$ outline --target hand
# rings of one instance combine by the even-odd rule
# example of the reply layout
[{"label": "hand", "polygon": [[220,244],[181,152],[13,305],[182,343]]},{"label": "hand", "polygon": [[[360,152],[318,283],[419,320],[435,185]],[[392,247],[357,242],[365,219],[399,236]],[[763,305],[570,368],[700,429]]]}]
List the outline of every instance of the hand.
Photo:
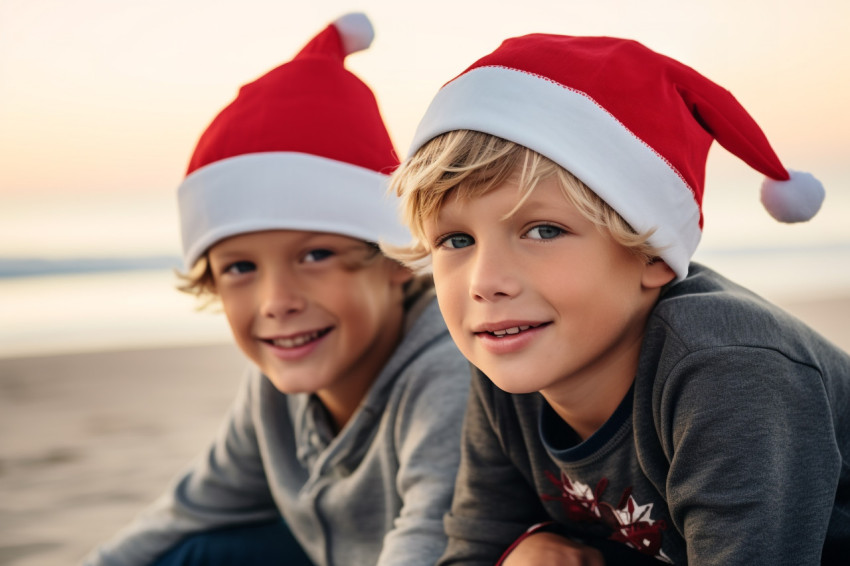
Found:
[{"label": "hand", "polygon": [[581,544],[553,533],[540,532],[531,535],[520,542],[503,561],[502,566],[545,566],[549,565],[562,566],[604,566],[605,564],[602,554],[595,548]]}]

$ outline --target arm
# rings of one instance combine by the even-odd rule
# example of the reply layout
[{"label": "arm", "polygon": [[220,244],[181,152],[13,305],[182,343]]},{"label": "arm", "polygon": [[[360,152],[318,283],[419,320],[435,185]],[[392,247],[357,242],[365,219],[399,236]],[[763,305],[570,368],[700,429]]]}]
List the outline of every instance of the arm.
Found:
[{"label": "arm", "polygon": [[215,441],[203,456],[161,497],[111,540],[97,549],[83,561],[87,565],[141,565],[148,564],[188,534],[223,526],[272,518],[277,516],[277,509],[268,489],[251,418],[252,382],[264,378],[253,371],[245,380]]},{"label": "arm", "polygon": [[662,445],[671,460],[666,493],[672,519],[687,541],[689,563],[704,565],[820,565],[820,555],[835,496],[840,464],[828,401],[820,374],[813,367],[793,361],[772,349],[737,347],[699,351],[686,357],[672,371],[656,400]]},{"label": "arm", "polygon": [[570,535],[566,526],[555,522],[545,522],[532,526],[515,541],[511,545],[505,552],[496,566],[534,566],[545,564],[596,566],[613,565],[646,566],[660,566],[662,563],[652,557],[637,552],[618,542],[598,538],[583,540]]},{"label": "arm", "polygon": [[542,564],[557,564],[561,566],[605,566],[605,561],[602,554],[599,550],[546,530],[548,523],[541,523],[530,528],[508,548],[496,566],[534,566]]},{"label": "arm", "polygon": [[[445,520],[445,528],[449,539],[448,546],[440,561],[441,565],[458,564],[471,564],[492,566],[516,539],[532,525],[550,519],[543,508],[535,489],[507,453],[513,444],[519,453],[524,452],[524,442],[518,430],[501,430],[516,426],[515,415],[508,412],[509,406],[500,414],[494,395],[498,391],[482,373],[475,371],[473,376],[462,436],[461,462],[451,511]],[[504,394],[499,396],[503,402],[508,396]],[[512,434],[509,440],[503,437],[508,434]]]},{"label": "arm", "polygon": [[416,372],[416,376],[408,381],[403,392],[393,433],[397,452],[398,470],[395,480],[395,486],[401,500],[401,509],[393,524],[393,528],[386,534],[378,562],[380,566],[400,565],[411,566],[432,566],[445,548],[446,538],[443,528],[443,516],[449,510],[460,457],[460,432],[469,389],[469,365],[450,340],[445,340],[440,346],[430,351],[426,359],[421,359],[406,371]]}]

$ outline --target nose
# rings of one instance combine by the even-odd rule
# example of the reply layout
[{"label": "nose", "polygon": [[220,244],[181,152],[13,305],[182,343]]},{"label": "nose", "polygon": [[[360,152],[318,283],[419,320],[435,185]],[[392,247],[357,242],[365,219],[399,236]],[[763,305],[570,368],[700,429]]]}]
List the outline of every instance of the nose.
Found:
[{"label": "nose", "polygon": [[260,309],[262,317],[271,318],[281,318],[301,312],[305,309],[307,302],[302,283],[294,275],[283,270],[274,270],[264,274],[260,291]]},{"label": "nose", "polygon": [[469,278],[469,287],[470,297],[476,301],[491,302],[515,298],[522,290],[520,271],[507,250],[479,243],[471,263]]}]

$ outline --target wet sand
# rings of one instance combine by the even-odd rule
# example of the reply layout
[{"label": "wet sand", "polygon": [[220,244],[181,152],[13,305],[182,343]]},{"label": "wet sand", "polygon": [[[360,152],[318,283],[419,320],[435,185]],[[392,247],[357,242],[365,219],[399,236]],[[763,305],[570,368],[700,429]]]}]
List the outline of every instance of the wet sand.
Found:
[{"label": "wet sand", "polygon": [[[246,363],[235,347],[228,344],[207,346],[0,359],[0,565],[35,566],[77,564],[92,547],[112,535],[164,489],[170,480],[195,458],[214,435],[236,389]],[[850,348],[850,296],[840,298],[806,302],[790,302],[783,305],[848,352]]]}]

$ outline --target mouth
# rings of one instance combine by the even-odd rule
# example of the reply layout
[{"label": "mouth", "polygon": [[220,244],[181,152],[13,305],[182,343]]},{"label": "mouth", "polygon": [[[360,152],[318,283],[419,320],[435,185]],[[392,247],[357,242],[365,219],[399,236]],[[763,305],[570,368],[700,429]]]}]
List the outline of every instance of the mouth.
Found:
[{"label": "mouth", "polygon": [[327,328],[290,336],[266,339],[261,339],[263,342],[279,348],[288,349],[298,348],[320,339],[329,333],[334,327],[327,327]]},{"label": "mouth", "polygon": [[549,323],[529,324],[522,324],[500,328],[498,329],[476,331],[475,334],[492,336],[496,338],[503,338],[509,336],[513,336],[529,330],[539,328],[550,324]]}]

